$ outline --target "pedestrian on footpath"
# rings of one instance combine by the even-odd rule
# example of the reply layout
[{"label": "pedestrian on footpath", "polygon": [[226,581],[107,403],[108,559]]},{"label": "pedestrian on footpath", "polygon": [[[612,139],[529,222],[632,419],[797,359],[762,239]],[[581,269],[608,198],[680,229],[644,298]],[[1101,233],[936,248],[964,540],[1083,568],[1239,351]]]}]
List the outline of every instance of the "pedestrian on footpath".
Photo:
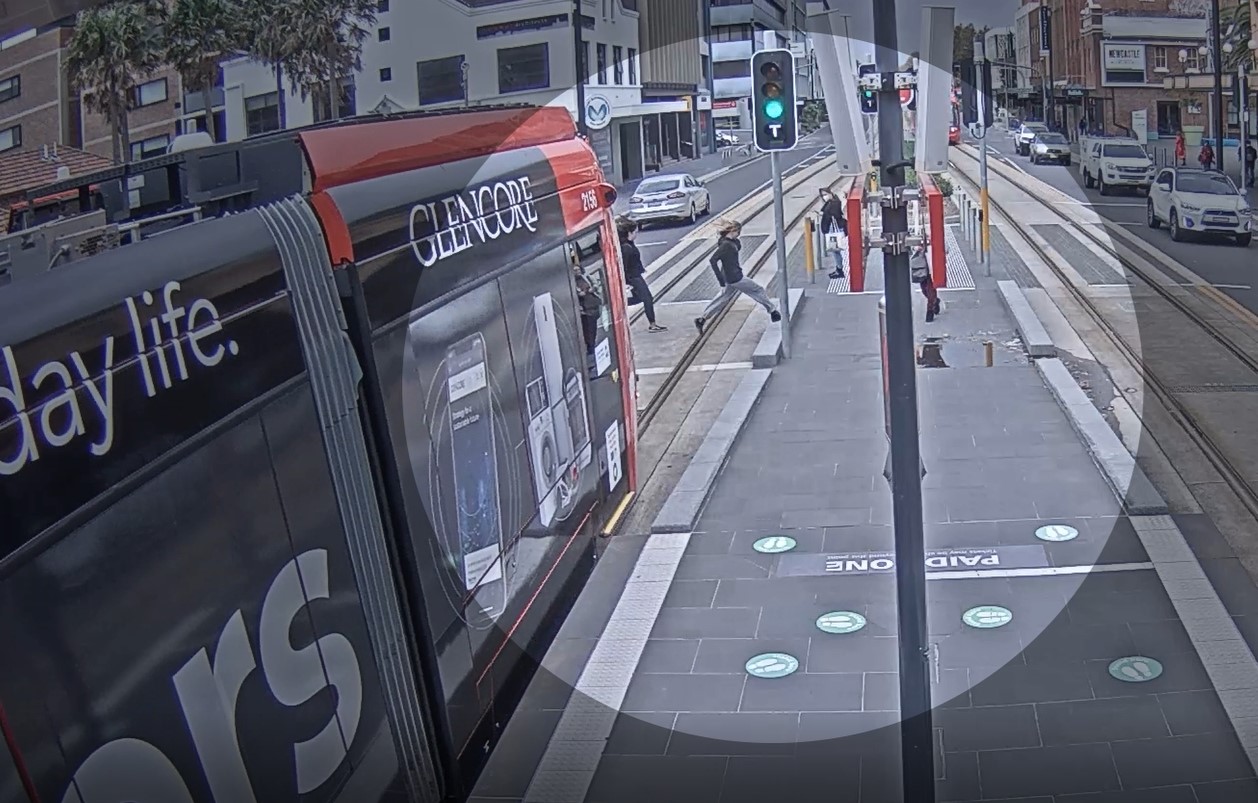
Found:
[{"label": "pedestrian on footpath", "polygon": [[1208,141],[1202,144],[1198,159],[1203,170],[1211,170],[1215,157],[1213,149]]},{"label": "pedestrian on footpath", "polygon": [[654,297],[645,278],[645,269],[639,249],[633,242],[639,227],[637,223],[624,217],[618,220],[617,225],[626,282],[632,293],[628,302],[630,306],[641,304],[648,322],[648,332],[664,331],[668,328],[657,323],[654,306]]},{"label": "pedestrian on footpath", "polygon": [[[840,235],[846,232],[848,224],[844,214],[843,203],[834,192],[828,189],[822,188],[820,194],[823,204],[821,212],[821,229],[824,235]],[[829,278],[834,279],[844,278],[843,256],[841,247],[828,251],[834,260],[835,267],[833,271],[829,273]]]},{"label": "pedestrian on footpath", "polygon": [[1247,180],[1247,186],[1251,188],[1255,187],[1255,177],[1256,163],[1258,163],[1258,150],[1252,140],[1246,143],[1244,160]]},{"label": "pedestrian on footpath", "polygon": [[710,264],[722,289],[694,322],[698,332],[702,334],[708,320],[741,292],[769,311],[773,323],[781,321],[781,314],[759,285],[744,276],[739,261],[741,225],[738,221],[722,220],[717,223],[720,239],[710,259]]},{"label": "pedestrian on footpath", "polygon": [[1186,165],[1186,143],[1183,131],[1178,130],[1175,141],[1175,159],[1177,165]]},{"label": "pedestrian on footpath", "polygon": [[926,301],[926,322],[930,324],[941,311],[940,301],[937,289],[934,284],[927,256],[927,245],[923,244],[914,247],[910,255],[909,263],[911,279],[918,284]]}]

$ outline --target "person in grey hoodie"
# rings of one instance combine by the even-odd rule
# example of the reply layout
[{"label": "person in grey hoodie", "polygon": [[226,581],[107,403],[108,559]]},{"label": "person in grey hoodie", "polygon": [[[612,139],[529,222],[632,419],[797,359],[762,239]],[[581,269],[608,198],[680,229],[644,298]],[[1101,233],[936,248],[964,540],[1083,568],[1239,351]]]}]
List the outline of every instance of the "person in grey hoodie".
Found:
[{"label": "person in grey hoodie", "polygon": [[710,259],[710,264],[723,290],[709,303],[701,316],[695,319],[695,327],[702,334],[708,320],[718,313],[729,302],[741,292],[765,308],[770,314],[772,321],[777,322],[781,321],[781,314],[760,286],[743,275],[739,259],[741,224],[735,221],[719,221],[718,226],[720,240]]}]

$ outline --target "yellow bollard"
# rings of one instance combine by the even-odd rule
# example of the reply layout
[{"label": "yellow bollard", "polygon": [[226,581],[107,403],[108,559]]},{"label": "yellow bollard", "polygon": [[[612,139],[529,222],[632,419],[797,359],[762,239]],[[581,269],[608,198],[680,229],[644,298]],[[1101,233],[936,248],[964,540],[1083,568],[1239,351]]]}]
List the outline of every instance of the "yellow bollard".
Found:
[{"label": "yellow bollard", "polygon": [[815,268],[814,235],[813,222],[810,216],[804,217],[804,236],[805,266],[809,279],[810,284],[815,282]]},{"label": "yellow bollard", "polygon": [[990,260],[991,247],[990,246],[990,216],[988,191],[985,187],[981,189],[981,220],[982,250],[986,260]]}]

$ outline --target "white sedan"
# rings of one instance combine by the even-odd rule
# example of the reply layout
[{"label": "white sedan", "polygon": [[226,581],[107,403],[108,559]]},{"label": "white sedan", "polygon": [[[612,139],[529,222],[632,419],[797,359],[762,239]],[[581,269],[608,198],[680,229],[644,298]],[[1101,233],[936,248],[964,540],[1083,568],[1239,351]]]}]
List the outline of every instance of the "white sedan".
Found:
[{"label": "white sedan", "polygon": [[1161,169],[1150,188],[1147,206],[1147,221],[1149,226],[1156,229],[1164,222],[1168,225],[1172,240],[1182,241],[1192,234],[1232,237],[1240,247],[1248,247],[1252,241],[1253,212],[1248,202],[1229,177],[1220,172],[1178,167]]},{"label": "white sedan", "polygon": [[655,176],[642,180],[630,198],[628,216],[632,220],[641,223],[654,222],[663,220],[696,222],[700,214],[708,214],[711,210],[710,193],[702,183],[688,173]]}]

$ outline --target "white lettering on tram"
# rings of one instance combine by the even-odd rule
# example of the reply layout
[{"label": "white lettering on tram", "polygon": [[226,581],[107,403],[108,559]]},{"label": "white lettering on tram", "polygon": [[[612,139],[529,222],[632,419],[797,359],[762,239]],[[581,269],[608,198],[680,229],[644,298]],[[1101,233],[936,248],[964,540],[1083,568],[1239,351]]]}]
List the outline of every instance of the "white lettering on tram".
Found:
[{"label": "white lettering on tram", "polygon": [[99,458],[112,450],[116,430],[114,373],[135,363],[139,369],[143,391],[148,399],[189,379],[194,370],[212,368],[240,351],[236,341],[216,338],[224,327],[213,301],[198,297],[186,305],[175,299],[182,287],[178,281],[169,281],[156,293],[146,291],[122,302],[130,322],[134,352],[125,355],[126,347],[111,335],[88,353],[99,352],[98,364],[88,365],[84,353],[75,350],[62,358],[45,361],[29,373],[22,369],[11,345],[0,347],[0,476],[13,475],[39,459],[45,450],[66,447],[77,440],[86,440],[88,453]]},{"label": "white lettering on tram", "polygon": [[[289,635],[292,625],[310,601],[330,598],[327,550],[317,549],[305,552],[282,568],[265,594],[257,628],[262,675],[275,700],[288,707],[301,706],[328,687],[335,690],[336,707],[321,730],[310,739],[292,744],[295,772],[293,795],[311,793],[329,780],[343,764],[358,729],[362,709],[363,689],[357,655],[350,641],[340,633],[326,633],[307,646],[295,649]],[[173,685],[195,752],[215,801],[222,803],[255,803],[257,799],[240,746],[241,727],[237,719],[240,690],[259,665],[240,610],[236,610],[227,620],[214,645],[213,656],[204,646],[173,674]],[[78,767],[60,803],[191,803],[193,796],[170,756],[154,744],[135,738],[117,738],[95,749]],[[255,771],[274,772],[274,767],[257,767]],[[252,724],[245,727],[258,727],[256,711]]]},{"label": "white lettering on tram", "polygon": [[429,267],[456,254],[521,230],[536,232],[539,217],[529,178],[523,176],[492,183],[438,200],[418,204],[411,209],[409,224],[409,237],[412,249],[421,266]]}]

